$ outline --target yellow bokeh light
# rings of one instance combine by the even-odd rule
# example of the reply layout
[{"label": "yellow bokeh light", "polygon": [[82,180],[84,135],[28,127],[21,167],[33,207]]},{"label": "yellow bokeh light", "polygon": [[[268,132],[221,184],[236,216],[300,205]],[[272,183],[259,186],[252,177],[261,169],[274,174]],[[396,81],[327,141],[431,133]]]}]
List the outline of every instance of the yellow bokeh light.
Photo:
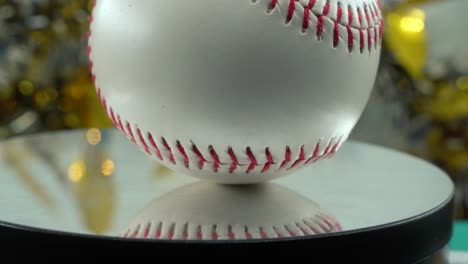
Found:
[{"label": "yellow bokeh light", "polygon": [[68,170],[68,176],[69,180],[76,183],[83,179],[84,176],[86,171],[86,167],[84,163],[81,161],[74,161],[70,166]]},{"label": "yellow bokeh light", "polygon": [[51,99],[48,93],[44,90],[40,90],[35,94],[34,98],[37,105],[37,106],[42,107],[44,107],[48,105]]},{"label": "yellow bokeh light", "polygon": [[403,32],[414,33],[419,33],[423,31],[425,26],[424,21],[423,19],[417,17],[405,16],[400,21],[400,27]]},{"label": "yellow bokeh light", "polygon": [[110,176],[114,173],[115,167],[114,162],[112,160],[108,159],[102,163],[101,170],[101,172],[103,176]]},{"label": "yellow bokeh light", "polygon": [[19,83],[19,89],[20,93],[26,96],[27,96],[31,95],[34,91],[34,86],[32,82],[28,80],[24,80]]},{"label": "yellow bokeh light", "polygon": [[460,77],[456,82],[456,84],[457,88],[464,91],[468,91],[468,76],[462,76],[464,77]]},{"label": "yellow bokeh light", "polygon": [[86,135],[88,143],[92,145],[97,145],[101,140],[102,135],[100,130],[96,128],[92,128],[87,131],[87,135]]}]

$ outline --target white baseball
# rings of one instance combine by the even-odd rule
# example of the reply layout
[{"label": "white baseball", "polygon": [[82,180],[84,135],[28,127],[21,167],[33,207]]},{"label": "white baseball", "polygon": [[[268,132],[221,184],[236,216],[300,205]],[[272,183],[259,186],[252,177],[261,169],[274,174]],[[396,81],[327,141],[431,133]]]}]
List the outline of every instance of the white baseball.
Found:
[{"label": "white baseball", "polygon": [[375,80],[380,54],[383,24],[379,0],[97,0],[93,13],[89,39],[89,53],[92,71],[98,94],[111,119],[124,134],[150,156],[177,171],[197,177],[223,183],[252,183],[274,179],[333,155],[347,139],[363,111],[367,102]]},{"label": "white baseball", "polygon": [[333,233],[342,231],[341,224],[331,215],[314,202],[299,194],[278,184],[224,185],[203,181],[199,181],[173,190],[155,199],[138,212],[120,234],[120,236],[133,238],[169,240],[240,240],[306,236]]}]

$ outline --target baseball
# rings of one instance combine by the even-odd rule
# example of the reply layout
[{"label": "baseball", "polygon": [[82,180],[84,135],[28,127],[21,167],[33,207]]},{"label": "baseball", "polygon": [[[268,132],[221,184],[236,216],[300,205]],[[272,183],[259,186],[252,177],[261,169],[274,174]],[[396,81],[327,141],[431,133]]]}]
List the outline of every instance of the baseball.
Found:
[{"label": "baseball", "polygon": [[194,183],[177,188],[155,199],[138,212],[128,225],[122,231],[118,236],[130,238],[170,240],[237,240],[278,238],[308,236],[333,233],[342,231],[341,225],[333,216],[322,209],[319,205],[287,188],[273,183],[249,185],[224,185],[203,181]]},{"label": "baseball", "polygon": [[379,62],[383,24],[379,0],[118,0],[96,0],[91,19],[88,50],[92,75],[103,106],[114,123],[125,136],[151,157],[176,171],[200,178],[228,184],[242,184],[266,181],[290,174],[304,166],[310,166],[324,158],[332,157],[346,140],[363,112],[373,87]]}]

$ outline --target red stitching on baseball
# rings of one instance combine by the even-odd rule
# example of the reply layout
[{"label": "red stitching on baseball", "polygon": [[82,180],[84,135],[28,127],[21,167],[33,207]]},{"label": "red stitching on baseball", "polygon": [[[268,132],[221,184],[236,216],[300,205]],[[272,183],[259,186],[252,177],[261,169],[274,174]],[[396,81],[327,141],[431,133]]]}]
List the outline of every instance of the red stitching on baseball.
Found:
[{"label": "red stitching on baseball", "polygon": [[370,28],[371,24],[369,14],[368,6],[365,2],[364,4],[364,12],[368,27]]},{"label": "red stitching on baseball", "polygon": [[171,148],[164,137],[161,138],[164,148],[166,149],[169,154],[169,160],[174,164],[176,164],[174,155]]},{"label": "red stitching on baseball", "polygon": [[129,136],[131,140],[134,144],[137,144],[130,124],[127,120],[126,122],[126,129]]},{"label": "red stitching on baseball", "polygon": [[158,158],[161,160],[163,160],[163,158],[162,154],[153,137],[151,133],[148,133],[148,139],[152,147],[156,150]]},{"label": "red stitching on baseball", "polygon": [[296,1],[299,1],[297,0],[290,0],[288,8],[287,18],[286,19],[286,23],[289,23],[291,19],[292,20],[295,10],[295,5]]},{"label": "red stitching on baseball", "polygon": [[334,221],[335,223],[335,227],[337,231],[342,231],[343,230],[341,225],[340,222],[335,219]]},{"label": "red stitching on baseball", "polygon": [[309,28],[310,18],[310,13],[312,12],[311,10],[315,4],[316,0],[309,0],[309,1],[308,5],[304,8],[303,25],[303,32],[304,32]]},{"label": "red stitching on baseball", "polygon": [[304,146],[301,146],[299,156],[297,160],[288,168],[288,170],[293,168],[297,166],[299,163],[305,160],[305,157]]},{"label": "red stitching on baseball", "polygon": [[267,11],[269,14],[274,8],[275,10],[276,5],[278,4],[278,0],[271,0],[269,7]]},{"label": "red stitching on baseball", "polygon": [[307,5],[304,9],[303,28],[303,32],[304,32],[309,28],[310,20],[310,13],[312,13],[312,11],[311,11],[314,6],[316,2],[316,0],[309,0],[308,4]]},{"label": "red stitching on baseball", "polygon": [[337,19],[334,24],[333,46],[336,47],[338,46],[339,40],[339,24],[341,20],[343,15],[343,11],[341,6],[341,2],[338,2]]},{"label": "red stitching on baseball", "polygon": [[125,130],[123,124],[122,126],[122,121],[120,115],[117,115],[117,121],[118,127],[122,132],[125,136],[127,136],[127,132]]},{"label": "red stitching on baseball", "polygon": [[328,155],[328,157],[333,157],[337,150],[341,141],[341,137],[334,145],[332,148],[332,149]]},{"label": "red stitching on baseball", "polygon": [[327,217],[333,222],[335,229],[335,230],[340,231],[342,231],[343,230],[341,225],[339,221],[334,217],[332,215],[328,215],[327,213]]},{"label": "red stitching on baseball", "polygon": [[308,224],[304,219],[303,223],[308,227],[309,227],[309,228],[313,233],[318,234],[323,233],[318,231],[320,230],[318,230],[313,226],[310,224]]},{"label": "red stitching on baseball", "polygon": [[271,154],[268,147],[267,149],[266,147],[265,152],[265,153],[267,161],[264,166],[262,170],[261,171],[262,173],[269,170],[270,166],[274,164],[275,164],[275,163]]},{"label": "red stitching on baseball", "polygon": [[369,11],[372,17],[374,24],[376,21],[376,15],[374,7],[374,3],[372,2],[371,2],[369,7]]},{"label": "red stitching on baseball", "polygon": [[180,142],[181,141],[178,141],[176,142],[177,148],[182,156],[183,156],[184,160],[183,162],[184,162],[185,167],[189,168],[189,159],[185,151],[185,150]]},{"label": "red stitching on baseball", "polygon": [[348,38],[348,48],[349,52],[352,52],[354,45],[354,35],[352,31],[351,26],[353,19],[354,14],[350,5],[348,5],[348,24],[346,28],[347,28]]},{"label": "red stitching on baseball", "polygon": [[247,226],[245,226],[244,231],[245,229],[244,233],[245,232],[246,239],[252,239],[252,236],[250,232],[249,231]]},{"label": "red stitching on baseball", "polygon": [[100,101],[104,109],[107,109],[107,102],[105,98],[102,98]]},{"label": "red stitching on baseball", "polygon": [[172,223],[168,232],[168,239],[171,240],[174,238],[175,223],[173,223],[173,225]]},{"label": "red stitching on baseball", "polygon": [[196,154],[199,159],[198,165],[199,169],[202,169],[205,162],[206,163],[207,161],[200,152],[196,146],[196,145],[193,144],[192,147],[192,151]]},{"label": "red stitching on baseball", "polygon": [[186,240],[188,239],[188,224],[187,222],[184,226],[183,233],[183,239]]},{"label": "red stitching on baseball", "polygon": [[362,24],[363,26],[362,22],[363,18],[362,17],[361,9],[359,6],[357,9],[358,20],[360,27],[361,30],[362,28]]},{"label": "red stitching on baseball", "polygon": [[364,37],[364,31],[361,29],[359,29],[360,45],[360,52],[362,53],[364,49],[365,44]]},{"label": "red stitching on baseball", "polygon": [[145,151],[147,153],[150,155],[152,155],[152,153],[150,151],[149,147],[144,139],[144,138],[142,134],[140,129],[138,127],[137,130],[136,130],[138,138],[141,144],[142,144]]},{"label": "red stitching on baseball", "polygon": [[[322,155],[319,155],[320,148],[319,143],[317,143],[312,156],[306,160],[305,155],[304,145],[301,147],[298,158],[287,170],[297,167],[302,161],[307,160],[302,164],[305,165],[312,161],[314,162],[321,158],[331,157],[338,148],[340,141],[332,146],[330,141]],[[97,94],[104,108],[107,108],[107,113],[115,125],[121,130],[124,135],[128,136],[133,143],[137,144],[135,136],[133,132],[132,126],[127,120],[124,128],[119,114],[115,117],[114,111],[111,106],[108,108],[100,89],[97,88]],[[237,157],[232,148],[228,148],[227,152],[231,160],[231,163],[222,163],[218,154],[212,146],[209,146],[209,153],[213,161],[213,169],[216,173],[222,165],[230,165],[229,173],[234,173],[237,168],[241,165]],[[265,148],[265,154],[266,160],[265,164],[259,164],[256,157],[249,147],[246,150],[247,157],[250,161],[246,173],[250,172],[258,166],[263,166],[261,173],[267,172],[275,162],[269,148]],[[150,150],[150,146],[156,151],[156,155],[160,160],[164,160],[162,153],[151,133],[146,134],[149,145],[145,139],[142,132],[138,126],[135,126],[137,137],[143,148],[149,155],[153,154]],[[176,147],[180,154],[183,158],[183,162],[186,167],[189,167],[191,161],[183,145],[177,139]],[[198,157],[198,168],[203,170],[204,164],[208,162],[193,142],[191,151]],[[175,156],[170,146],[165,138],[161,137],[161,141],[168,155],[168,159],[174,164],[176,164]],[[279,169],[283,169],[292,159],[292,153],[289,147],[286,147],[284,158]]]},{"label": "red stitching on baseball", "polygon": [[365,44],[364,37],[364,32],[362,26],[363,26],[362,21],[363,18],[362,17],[361,9],[359,6],[357,9],[358,21],[360,26],[359,31],[359,36],[360,52],[363,53],[364,48]]},{"label": "red stitching on baseball", "polygon": [[284,228],[289,234],[291,237],[295,237],[296,235],[296,233],[294,232],[289,228],[285,225]]},{"label": "red stitching on baseball", "polygon": [[276,237],[281,238],[285,236],[279,232],[276,227],[273,227],[273,231],[275,232],[276,236]]},{"label": "red stitching on baseball", "polygon": [[[368,32],[375,30],[383,22],[379,20],[378,12],[374,2],[364,3],[362,7],[358,7],[356,12],[358,17],[359,27],[352,27],[354,12],[350,5],[348,8],[348,24],[342,24],[342,19],[343,13],[340,0],[337,3],[337,19],[328,16],[330,10],[332,10],[329,0],[327,0],[321,13],[314,13],[313,8],[318,0],[309,0],[306,6],[303,6],[299,0],[289,0],[287,10],[285,23],[288,24],[294,17],[294,15],[297,10],[296,4],[301,4],[303,8],[302,21],[302,31],[305,33],[310,26],[310,18],[312,13],[317,17],[316,36],[319,41],[323,38],[324,30],[324,18],[327,17],[334,23],[333,30],[333,47],[337,47],[340,41],[339,34],[339,27],[340,25],[346,28],[348,39],[348,51],[352,53],[355,37],[352,29],[358,30],[360,51],[362,53],[365,47],[364,31]],[[369,51],[371,51],[373,47],[377,48],[378,36],[373,39],[369,32],[368,34],[368,40],[367,42]],[[270,0],[267,11],[268,14],[279,5],[278,0]],[[362,22],[363,19],[362,8],[364,8],[364,12],[367,20],[367,25],[364,29]],[[371,18],[368,16],[370,11],[374,23],[371,23]]]},{"label": "red stitching on baseball", "polygon": [[155,235],[157,239],[161,237],[161,231],[162,233],[161,228],[158,228],[156,231],[156,235]]},{"label": "red stitching on baseball", "polygon": [[332,141],[330,140],[327,146],[324,151],[324,152],[322,156],[327,156],[329,153],[331,149],[332,145]]},{"label": "red stitching on baseball", "polygon": [[230,224],[228,227],[228,238],[231,240],[235,240],[235,238],[236,240],[235,235],[232,231],[232,227]]},{"label": "red stitching on baseball", "polygon": [[212,146],[209,146],[209,151],[210,155],[212,158],[214,162],[213,165],[213,169],[216,173],[221,165],[221,162],[218,155]]},{"label": "red stitching on baseball", "polygon": [[309,0],[308,5],[307,3],[306,9],[311,10],[315,5],[317,0]]},{"label": "red stitching on baseball", "polygon": [[367,32],[368,36],[368,46],[369,52],[370,52],[372,48],[372,44],[371,27],[371,23],[369,15],[368,5],[366,4],[364,4],[364,11],[366,19],[368,26]]},{"label": "red stitching on baseball", "polygon": [[247,173],[248,173],[254,169],[258,164],[256,159],[251,150],[249,146],[248,148],[247,146],[246,153],[250,161],[250,164],[246,172]]},{"label": "red stitching on baseball", "polygon": [[324,223],[320,222],[314,221],[325,233],[327,233],[331,231],[333,230],[331,229],[326,226],[322,224]]},{"label": "red stitching on baseball", "polygon": [[211,231],[211,239],[216,240],[218,240],[218,233],[216,231],[217,226],[215,225],[213,225],[213,229]]},{"label": "red stitching on baseball", "polygon": [[197,238],[198,240],[202,240],[203,238],[203,236],[201,230],[201,226],[198,226],[197,229]]},{"label": "red stitching on baseball", "polygon": [[[264,227],[258,227],[258,233],[261,238],[267,238],[276,237],[280,238],[285,237],[295,237],[301,235],[317,234],[340,231],[342,230],[340,223],[332,216],[326,214],[322,215],[316,215],[315,217],[301,220],[303,224],[299,224],[299,222],[294,222],[292,226],[287,225],[279,226],[272,226],[267,230],[272,230],[274,234],[271,236],[265,231]],[[167,226],[167,224],[163,222],[159,222],[156,228],[154,236],[151,232],[152,223],[148,222],[143,229],[143,224],[139,223],[135,229],[130,228],[122,235],[124,238],[129,237],[136,238],[140,236],[147,238],[153,237],[157,239],[167,236],[167,239],[172,240],[176,239],[176,233],[182,233],[182,240],[188,240],[189,236],[189,224],[185,223],[181,231],[176,231],[177,223],[175,222],[171,222],[166,234],[162,227]],[[204,234],[201,224],[196,226],[196,239],[201,240],[208,238],[212,240],[219,240],[220,234],[220,230],[225,230],[222,228],[218,228],[218,224],[212,224],[210,230],[206,229]],[[229,224],[227,227],[227,238],[230,240],[235,240],[238,235],[233,231],[233,227]],[[243,234],[246,239],[252,239],[252,235],[248,226],[244,226]],[[238,238],[242,238],[241,234]]]},{"label": "red stitching on baseball", "polygon": [[230,173],[233,173],[236,169],[239,164],[238,160],[234,152],[230,146],[228,149],[228,154],[230,157],[232,162],[231,166],[229,170]]},{"label": "red stitching on baseball", "polygon": [[137,226],[132,235],[130,236],[134,238],[138,236],[139,230],[140,229],[140,225],[137,225]]},{"label": "red stitching on baseball", "polygon": [[321,142],[317,143],[314,150],[312,155],[304,164],[306,165],[310,163],[310,162],[315,160],[315,159],[319,157],[320,145],[320,143]]},{"label": "red stitching on baseball", "polygon": [[291,158],[291,152],[289,147],[286,147],[285,152],[285,157],[279,168],[280,169],[282,169],[286,164],[290,162]]},{"label": "red stitching on baseball", "polygon": [[380,13],[380,9],[377,7],[375,2],[373,2],[371,3],[373,10],[374,16],[374,20],[375,24],[378,24],[379,20],[379,16],[378,14]]},{"label": "red stitching on baseball", "polygon": [[112,108],[109,108],[110,116],[111,120],[116,127],[117,125],[117,124],[114,113]]},{"label": "red stitching on baseball", "polygon": [[305,231],[307,230],[305,229],[300,225],[298,224],[300,223],[295,222],[296,227],[301,231],[303,235],[306,235],[310,232]]},{"label": "red stitching on baseball", "polygon": [[148,224],[145,229],[144,232],[144,238],[148,238],[149,233],[150,229],[150,226],[152,225]]},{"label": "red stitching on baseball", "polygon": [[[303,23],[303,32],[306,32],[307,28],[308,29],[310,21],[310,12],[311,12],[309,8],[305,8],[304,10]],[[310,5],[310,0],[309,3]]]},{"label": "red stitching on baseball", "polygon": [[320,215],[317,215],[318,218],[324,222],[327,226],[329,230],[335,230],[335,224],[329,219]]},{"label": "red stitching on baseball", "polygon": [[323,18],[328,16],[328,14],[330,10],[330,5],[329,0],[327,0],[327,1],[324,7],[321,15],[317,17],[318,21],[317,22],[317,32],[316,34],[318,39],[322,39],[323,37],[324,26],[324,22]]},{"label": "red stitching on baseball", "polygon": [[93,47],[89,46],[87,48],[87,55],[89,58],[90,53],[91,55],[92,48]]}]

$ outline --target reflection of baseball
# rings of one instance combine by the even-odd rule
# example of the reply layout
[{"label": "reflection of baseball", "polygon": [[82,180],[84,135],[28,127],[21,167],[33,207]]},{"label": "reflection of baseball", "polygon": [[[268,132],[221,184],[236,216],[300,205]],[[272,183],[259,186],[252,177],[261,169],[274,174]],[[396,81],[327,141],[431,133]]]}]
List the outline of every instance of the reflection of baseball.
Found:
[{"label": "reflection of baseball", "polygon": [[200,181],[176,189],[154,200],[138,213],[121,233],[123,237],[170,240],[234,240],[305,236],[338,232],[342,230],[338,221],[314,202],[280,185],[271,183],[239,186],[214,184],[204,181]]},{"label": "reflection of baseball", "polygon": [[121,131],[144,151],[172,169],[194,176],[224,183],[249,183],[273,179],[323,158],[332,156],[346,139],[362,113],[373,85],[378,64],[383,26],[378,0],[115,0],[97,0],[93,15],[89,43],[89,48],[92,70],[100,98],[110,117]]}]

